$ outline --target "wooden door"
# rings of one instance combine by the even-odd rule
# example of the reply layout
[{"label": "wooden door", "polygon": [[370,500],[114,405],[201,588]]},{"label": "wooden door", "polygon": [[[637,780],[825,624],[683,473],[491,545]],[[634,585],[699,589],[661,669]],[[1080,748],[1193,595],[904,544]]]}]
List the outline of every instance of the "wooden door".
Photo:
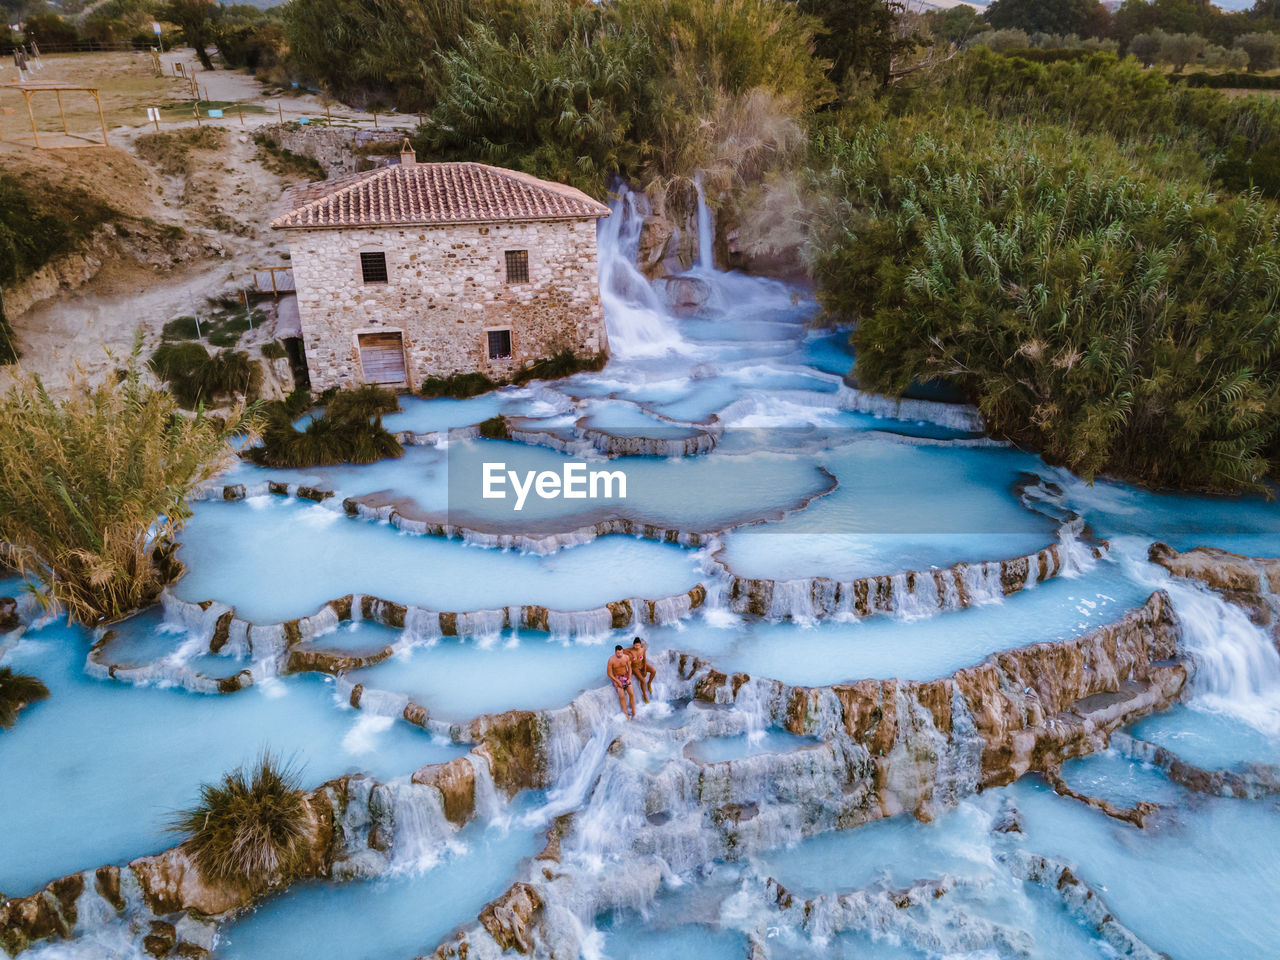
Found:
[{"label": "wooden door", "polygon": [[382,384],[398,384],[406,382],[405,357],[401,332],[359,334],[358,339],[364,382]]}]

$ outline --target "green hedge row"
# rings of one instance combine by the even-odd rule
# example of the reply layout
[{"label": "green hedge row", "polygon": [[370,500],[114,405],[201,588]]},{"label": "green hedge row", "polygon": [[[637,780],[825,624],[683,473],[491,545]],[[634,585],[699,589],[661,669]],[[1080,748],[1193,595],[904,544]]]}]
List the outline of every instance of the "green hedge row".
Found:
[{"label": "green hedge row", "polygon": [[1235,72],[1212,74],[1198,72],[1184,75],[1170,74],[1168,78],[1173,81],[1183,82],[1186,86],[1219,89],[1239,89],[1280,90],[1280,76],[1272,76]]}]

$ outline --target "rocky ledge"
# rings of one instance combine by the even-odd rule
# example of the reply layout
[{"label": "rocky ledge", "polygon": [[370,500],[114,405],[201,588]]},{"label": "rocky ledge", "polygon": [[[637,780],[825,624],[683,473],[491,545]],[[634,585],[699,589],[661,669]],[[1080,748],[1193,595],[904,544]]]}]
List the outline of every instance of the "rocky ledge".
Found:
[{"label": "rocky ledge", "polygon": [[[735,859],[805,836],[907,812],[923,820],[983,787],[1006,784],[1029,771],[1050,771],[1065,759],[1101,749],[1116,728],[1171,704],[1184,690],[1188,669],[1177,659],[1179,631],[1166,597],[1157,592],[1141,609],[1079,638],[1000,652],[980,664],[932,682],[871,681],[807,688],[723,671],[696,657],[671,651],[660,676],[662,700],[691,703],[681,728],[620,723],[610,690],[590,690],[565,708],[486,715],[450,731],[476,746],[462,758],[421,768],[410,780],[381,784],[359,775],[326,784],[309,795],[314,830],[303,876],[345,879],[374,876],[388,869],[402,846],[440,843],[477,814],[483,798],[581,781],[588,791],[570,810],[632,798],[639,806],[625,813],[640,823],[613,853],[631,860],[616,883],[591,880],[573,866],[581,852],[571,824],[557,826],[558,871],[537,860],[517,887],[447,947],[449,956],[495,956],[507,947],[550,954],[577,935],[566,926],[566,903],[605,909],[656,897],[665,873],[693,868],[709,859]],[[253,895],[203,880],[182,846],[156,856],[64,877],[36,894],[0,904],[0,942],[12,954],[41,939],[74,935],[78,916],[118,917],[156,949],[195,957],[213,941],[209,919],[224,920],[254,903]],[[810,748],[713,763],[690,761],[679,749],[692,738],[743,734],[748,721],[823,740]],[[633,747],[647,754],[663,749],[671,759],[656,769],[627,759]]]},{"label": "rocky ledge", "polygon": [[[823,737],[822,744],[793,751],[674,769],[672,764],[644,774],[626,756],[633,745],[650,755],[656,746],[642,730],[604,728],[585,721],[590,694],[527,730],[545,737],[544,745],[523,741],[533,787],[580,775],[584,759],[603,754],[594,776],[639,801],[631,816],[639,821],[622,852],[627,883],[580,877],[574,821],[561,827],[555,840],[555,869],[537,861],[520,880],[518,903],[539,908],[506,911],[500,937],[489,923],[478,923],[442,944],[434,958],[494,958],[510,947],[542,957],[575,950],[577,933],[563,919],[621,906],[640,907],[659,891],[664,873],[692,869],[706,859],[735,859],[803,837],[906,812],[926,820],[974,791],[1011,782],[1028,771],[1052,772],[1063,759],[1100,750],[1118,727],[1171,704],[1184,691],[1188,669],[1176,659],[1180,631],[1163,594],[1156,593],[1140,608],[1115,623],[1073,640],[1002,652],[973,667],[933,682],[874,681],[809,688],[719,671],[698,657],[672,652],[664,673],[665,695],[684,694],[709,707],[701,714],[710,718],[749,714],[797,733]],[[1097,894],[1061,879],[1058,891],[1112,943],[1132,942],[1133,956],[1153,956],[1104,915]],[[1044,882],[1055,864],[1024,864],[1027,879]]]}]

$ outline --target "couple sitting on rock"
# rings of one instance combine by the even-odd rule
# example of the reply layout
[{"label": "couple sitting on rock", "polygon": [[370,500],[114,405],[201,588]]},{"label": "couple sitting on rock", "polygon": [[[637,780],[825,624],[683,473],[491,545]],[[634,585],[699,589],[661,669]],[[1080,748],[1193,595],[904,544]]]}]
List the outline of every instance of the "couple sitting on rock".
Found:
[{"label": "couple sitting on rock", "polygon": [[626,649],[620,644],[615,646],[615,653],[609,658],[606,673],[617,693],[622,712],[629,720],[634,719],[636,706],[632,683],[634,679],[641,692],[645,704],[649,703],[649,696],[652,691],[652,680],[657,670],[648,663],[646,646],[642,638],[636,637],[630,649]]}]

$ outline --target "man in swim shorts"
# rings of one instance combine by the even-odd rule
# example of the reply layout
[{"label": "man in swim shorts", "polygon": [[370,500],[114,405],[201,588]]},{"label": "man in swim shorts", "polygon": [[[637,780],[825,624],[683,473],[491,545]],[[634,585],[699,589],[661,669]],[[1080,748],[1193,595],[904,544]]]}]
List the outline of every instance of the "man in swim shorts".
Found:
[{"label": "man in swim shorts", "polygon": [[631,661],[631,670],[641,693],[645,704],[649,704],[649,697],[652,692],[652,680],[656,673],[656,669],[647,662],[647,649],[644,641],[639,637],[635,637],[632,647],[627,651]]},{"label": "man in swim shorts", "polygon": [[622,712],[629,720],[634,718],[635,712],[635,700],[631,682],[632,680],[631,657],[620,644],[615,646],[615,652],[608,661],[606,673],[617,693]]}]

